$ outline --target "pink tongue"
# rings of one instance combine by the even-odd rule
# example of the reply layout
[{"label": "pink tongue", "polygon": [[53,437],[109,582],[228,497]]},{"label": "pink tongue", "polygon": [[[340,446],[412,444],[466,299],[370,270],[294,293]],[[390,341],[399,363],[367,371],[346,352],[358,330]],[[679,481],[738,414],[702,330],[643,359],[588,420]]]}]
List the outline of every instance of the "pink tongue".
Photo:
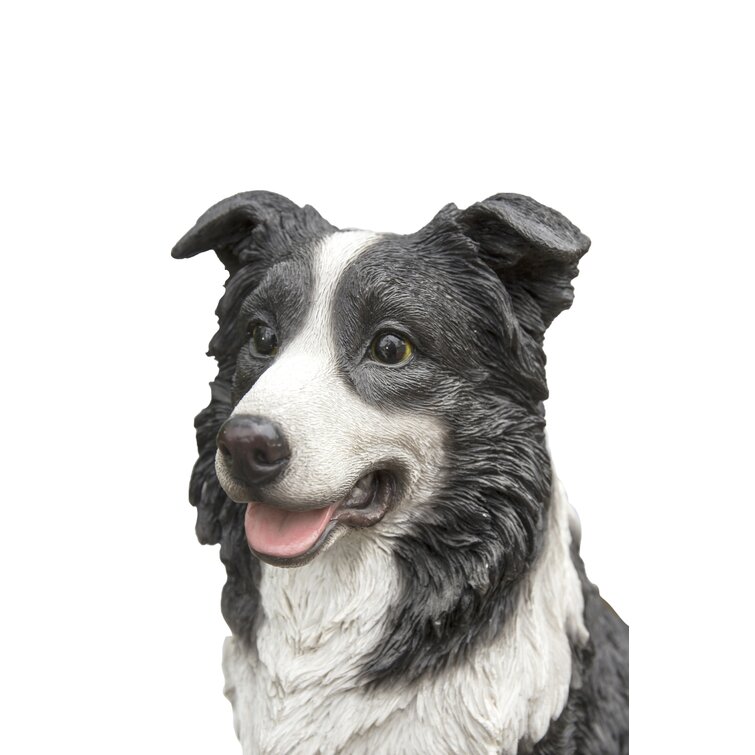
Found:
[{"label": "pink tongue", "polygon": [[248,543],[257,552],[268,555],[285,558],[302,555],[314,545],[325,529],[332,516],[337,504],[328,507],[306,511],[288,511],[272,506],[260,503],[250,502],[247,507],[245,518],[245,531]]}]

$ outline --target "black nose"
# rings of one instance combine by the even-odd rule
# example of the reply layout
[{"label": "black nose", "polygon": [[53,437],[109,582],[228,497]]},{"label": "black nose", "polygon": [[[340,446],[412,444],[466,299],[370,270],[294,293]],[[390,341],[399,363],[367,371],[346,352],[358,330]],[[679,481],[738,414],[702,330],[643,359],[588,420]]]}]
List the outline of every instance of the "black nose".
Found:
[{"label": "black nose", "polygon": [[252,485],[270,481],[283,471],[289,460],[290,452],[287,441],[280,428],[272,422],[263,418],[247,415],[239,415],[229,418],[222,426],[217,437],[218,448],[229,466],[234,477],[243,483]]}]

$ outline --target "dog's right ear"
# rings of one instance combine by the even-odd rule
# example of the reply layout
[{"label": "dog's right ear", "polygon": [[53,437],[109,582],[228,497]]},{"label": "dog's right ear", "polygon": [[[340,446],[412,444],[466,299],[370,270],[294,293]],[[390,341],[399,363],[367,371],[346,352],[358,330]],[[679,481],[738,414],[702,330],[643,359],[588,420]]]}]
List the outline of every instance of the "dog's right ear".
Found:
[{"label": "dog's right ear", "polygon": [[322,222],[322,218],[310,207],[301,208],[290,200],[278,194],[265,191],[253,191],[238,194],[220,201],[204,213],[174,247],[171,254],[175,258],[188,258],[213,248],[229,271],[234,272],[245,260],[245,252],[254,246],[255,236],[263,234],[266,228],[272,226],[280,228],[291,225],[291,221],[302,214],[306,217],[314,214]]}]

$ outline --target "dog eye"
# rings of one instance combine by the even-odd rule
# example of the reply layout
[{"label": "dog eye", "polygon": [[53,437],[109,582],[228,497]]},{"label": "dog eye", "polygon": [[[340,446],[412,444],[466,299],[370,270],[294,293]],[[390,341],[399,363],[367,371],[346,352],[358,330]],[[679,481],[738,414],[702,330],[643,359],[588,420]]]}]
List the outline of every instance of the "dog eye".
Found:
[{"label": "dog eye", "polygon": [[278,352],[278,339],[274,329],[263,323],[257,322],[250,324],[248,330],[251,340],[251,349],[254,355],[264,357],[272,357]]},{"label": "dog eye", "polygon": [[383,364],[394,365],[407,362],[411,357],[413,353],[413,347],[410,341],[402,335],[392,332],[384,332],[379,334],[373,339],[370,350],[373,359]]}]

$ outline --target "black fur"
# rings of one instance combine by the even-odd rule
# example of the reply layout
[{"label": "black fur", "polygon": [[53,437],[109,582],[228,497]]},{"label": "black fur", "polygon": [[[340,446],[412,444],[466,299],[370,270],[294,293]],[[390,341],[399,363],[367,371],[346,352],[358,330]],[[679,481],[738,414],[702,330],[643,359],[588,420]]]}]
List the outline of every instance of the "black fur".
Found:
[{"label": "black fur", "polygon": [[574,648],[573,656],[572,688],[565,708],[544,737],[533,749],[534,755],[628,755],[628,627],[606,602],[602,599],[596,586],[589,581],[575,540],[572,546],[572,558],[580,575],[585,601],[585,624],[591,636],[586,647]]},{"label": "black fur", "polygon": [[[589,240],[564,217],[526,197],[502,193],[462,211],[449,204],[422,230],[407,236],[385,235],[354,261],[340,281],[335,303],[341,373],[363,400],[440,417],[450,432],[442,488],[427,511],[415,517],[411,531],[394,541],[393,548],[402,579],[402,595],[389,609],[389,626],[381,642],[363,659],[364,682],[375,685],[409,681],[465,659],[470,650],[493,639],[517,608],[521,580],[540,553],[551,488],[551,466],[546,446],[543,402],[547,397],[543,337],[552,319],[571,304],[578,260],[589,248]],[[245,350],[245,325],[262,311],[286,337],[296,332],[308,305],[309,255],[315,242],[335,229],[310,208],[301,208],[275,194],[253,192],[232,197],[209,210],[173,251],[180,258],[214,247],[231,274],[217,311],[220,327],[209,348],[220,364],[210,404],[195,420],[200,455],[192,476],[190,500],[198,509],[197,533],[201,542],[219,543],[229,578],[223,593],[223,613],[236,636],[252,637],[257,613],[259,565],[247,547],[242,525],[243,508],[227,499],[214,474],[215,434],[238,400],[252,386],[263,368]],[[537,754],[624,752],[626,724],[626,628],[584,578],[587,622],[592,636],[591,648],[575,648],[574,687],[567,706],[544,740],[531,746]],[[412,363],[389,373],[361,358],[377,328],[398,322],[417,347]]]}]

